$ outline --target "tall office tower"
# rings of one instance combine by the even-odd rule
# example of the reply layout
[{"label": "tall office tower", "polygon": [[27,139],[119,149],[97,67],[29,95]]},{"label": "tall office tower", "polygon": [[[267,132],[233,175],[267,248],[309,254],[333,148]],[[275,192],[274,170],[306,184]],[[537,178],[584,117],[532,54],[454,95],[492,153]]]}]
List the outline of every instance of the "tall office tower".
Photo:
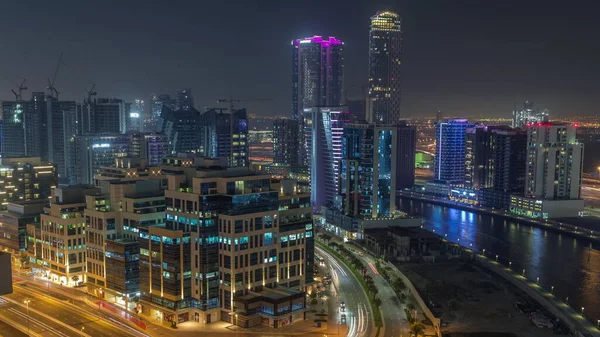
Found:
[{"label": "tall office tower", "polygon": [[135,310],[135,303],[139,298],[140,287],[139,260],[140,253],[144,253],[148,250],[140,250],[139,239],[139,230],[151,226],[159,226],[164,225],[165,213],[165,200],[164,193],[159,179],[125,179],[114,178],[110,180],[104,180],[99,183],[100,191],[86,196],[86,206],[84,212],[86,221],[87,283],[88,292],[104,299],[122,304],[129,310]]},{"label": "tall office tower", "polygon": [[538,123],[527,126],[527,155],[526,178],[524,192],[524,197],[512,196],[510,206],[513,213],[542,219],[579,216],[583,211],[583,201],[581,197],[582,166],[583,160],[583,145],[576,140],[576,130],[573,125],[562,123]]},{"label": "tall office tower", "polygon": [[166,135],[170,145],[170,151],[172,154],[176,153],[191,152],[198,153],[200,150],[200,112],[193,108],[188,111],[178,110],[174,110],[164,105],[157,127],[157,130]]},{"label": "tall office tower", "polygon": [[320,35],[309,38],[293,40],[291,44],[293,56],[292,85],[292,119],[300,119],[304,109],[321,106],[338,106],[342,104],[343,96],[344,63],[343,52],[343,42],[333,37],[324,40]]},{"label": "tall office tower", "polygon": [[314,210],[320,210],[322,206],[331,206],[339,189],[339,165],[342,158],[342,140],[344,132],[344,126],[348,118],[348,111],[346,107],[317,107],[310,109],[305,109],[305,114],[310,111],[311,115],[311,135],[310,140],[304,147],[309,150],[310,166],[311,196],[311,202]]},{"label": "tall office tower", "polygon": [[369,122],[394,124],[399,121],[400,117],[401,99],[401,64],[402,42],[401,19],[398,14],[388,11],[384,11],[372,16],[369,37],[369,108],[367,119]]},{"label": "tall office tower", "polygon": [[193,97],[191,91],[191,89],[187,88],[183,89],[178,90],[177,94],[177,98],[176,102],[178,109],[185,110],[183,111],[188,111],[194,108],[194,102]]},{"label": "tall office tower", "polygon": [[[404,168],[403,152],[397,149],[404,147],[409,148],[414,147],[414,129],[407,126],[359,123],[345,124],[343,142],[343,157],[340,170],[340,194],[343,200],[338,200],[336,208],[342,211],[344,215],[364,218],[391,217],[396,209],[395,189],[399,184],[398,179],[404,178],[411,173],[399,174],[399,170]],[[414,182],[414,158],[413,160],[412,177]],[[402,144],[406,141],[407,137],[409,144]]]},{"label": "tall office tower", "polygon": [[41,243],[41,261],[37,264],[46,269],[45,273],[50,280],[66,285],[76,285],[80,282],[86,283],[86,224],[84,213],[86,206],[85,195],[98,193],[99,189],[91,186],[78,185],[53,189],[50,205],[41,215],[40,239]]},{"label": "tall office tower", "polygon": [[226,168],[226,159],[188,158],[167,158],[163,168],[169,182],[166,197],[166,226],[140,229],[140,247],[145,250],[140,254],[140,287],[142,291],[141,305],[143,313],[178,322],[191,320],[205,324],[222,320],[244,327],[251,327],[264,324],[274,327],[304,319],[305,295],[303,291],[313,263],[307,259],[307,237],[312,238],[311,208],[306,194],[302,194],[293,182],[283,181],[278,186],[266,175],[255,175],[244,167]]},{"label": "tall office tower", "polygon": [[483,175],[484,179],[478,178],[480,191],[479,201],[482,206],[504,209],[509,209],[511,195],[522,195],[525,185],[525,171],[527,160],[526,152],[527,142],[527,134],[518,129],[498,128],[500,129],[488,129],[490,139],[486,142],[489,147],[487,161],[484,165],[485,171]]},{"label": "tall office tower", "polygon": [[410,126],[404,121],[399,121],[397,125],[398,141],[395,146],[397,155],[396,176],[395,190],[409,188],[414,187],[415,179],[415,164],[416,142],[416,129],[414,126]]},{"label": "tall office tower", "polygon": [[76,136],[74,140],[74,146],[76,154],[75,158],[77,162],[74,179],[76,184],[93,184],[95,175],[100,172],[101,167],[106,166],[111,166],[114,162],[115,158],[127,156],[130,145],[130,140],[127,135],[115,134],[110,135],[94,135]]},{"label": "tall office tower", "polygon": [[164,158],[170,154],[169,149],[169,144],[167,136],[163,134],[149,133],[133,133],[128,134],[129,140],[129,147],[127,156],[137,158],[147,159],[148,165],[151,166],[160,166]]},{"label": "tall office tower", "polygon": [[583,144],[577,143],[575,127],[569,124],[555,123],[544,123],[527,127],[528,140],[527,159],[527,181],[525,191],[525,196],[542,199],[581,199],[581,180],[583,153]]},{"label": "tall office tower", "polygon": [[57,165],[58,171],[59,185],[71,185],[76,183],[76,167],[75,156],[74,137],[78,134],[77,119],[77,104],[73,101],[56,101],[54,98],[47,100],[47,139],[48,157],[47,161]]},{"label": "tall office tower", "polygon": [[127,128],[127,118],[130,112],[126,110],[126,105],[121,99],[109,98],[99,98],[94,101],[93,108],[93,119],[92,132],[97,134],[108,133],[125,133]]},{"label": "tall office tower", "polygon": [[298,163],[300,146],[299,142],[300,136],[299,121],[291,119],[278,119],[274,121],[273,128],[273,163],[279,165],[285,165],[294,168],[298,167]]},{"label": "tall office tower", "polygon": [[436,123],[436,156],[434,164],[434,180],[441,181],[451,184],[463,184],[465,179],[465,170],[466,130],[475,126],[475,124],[469,122],[465,119],[452,119],[443,121]]},{"label": "tall office tower", "polygon": [[232,112],[227,109],[209,109],[200,115],[199,123],[200,129],[200,149],[199,153],[204,156],[214,158],[219,158],[223,157],[227,158],[229,167],[245,166],[249,165],[248,157],[249,153],[248,140],[248,119],[246,109],[237,109]]},{"label": "tall office tower", "polygon": [[548,122],[549,118],[549,113],[547,109],[542,110],[538,109],[534,109],[534,103],[526,100],[522,109],[517,109],[516,106],[513,112],[513,116],[512,127],[517,128],[522,128],[527,126],[527,124],[531,124]]}]

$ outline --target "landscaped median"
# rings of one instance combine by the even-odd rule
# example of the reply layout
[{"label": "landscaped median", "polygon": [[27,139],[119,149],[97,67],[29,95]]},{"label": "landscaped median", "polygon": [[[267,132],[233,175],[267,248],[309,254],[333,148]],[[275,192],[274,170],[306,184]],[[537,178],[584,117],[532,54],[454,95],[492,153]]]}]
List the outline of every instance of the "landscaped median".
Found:
[{"label": "landscaped median", "polygon": [[323,249],[335,257],[341,262],[352,272],[354,276],[359,282],[364,291],[369,299],[369,302],[372,309],[375,325],[378,328],[376,336],[379,334],[379,329],[383,326],[382,322],[381,313],[379,307],[379,299],[374,296],[368,291],[368,287],[361,272],[346,258],[333,249],[329,247],[326,243],[317,238],[316,243],[319,248]]}]

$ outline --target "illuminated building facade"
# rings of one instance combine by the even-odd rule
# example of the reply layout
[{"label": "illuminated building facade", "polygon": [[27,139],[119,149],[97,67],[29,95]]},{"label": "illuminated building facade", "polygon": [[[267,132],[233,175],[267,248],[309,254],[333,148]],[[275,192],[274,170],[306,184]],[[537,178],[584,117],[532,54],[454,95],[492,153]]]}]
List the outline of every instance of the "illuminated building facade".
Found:
[{"label": "illuminated building facade", "polygon": [[443,121],[436,123],[436,155],[434,163],[434,180],[441,181],[451,184],[463,184],[465,179],[465,158],[467,129],[474,127],[474,123],[470,123],[465,119],[452,119]]},{"label": "illuminated building facade", "polygon": [[202,156],[214,158],[227,158],[229,167],[249,166],[248,119],[246,109],[241,109],[233,110],[233,113],[227,109],[209,109],[199,116],[200,135],[200,147],[199,152]]},{"label": "illuminated building facade", "polygon": [[47,160],[47,113],[46,115],[47,107],[43,93],[39,92],[33,92],[30,101],[2,101],[2,120],[0,126],[0,156],[4,158],[11,157],[41,157]]},{"label": "illuminated building facade", "polygon": [[57,169],[55,165],[48,163],[42,162],[39,157],[26,157],[24,158],[1,158],[0,163],[0,210],[5,210],[9,201],[25,201],[37,199],[47,199],[51,194],[51,189],[58,185]]},{"label": "illuminated building facade", "polygon": [[79,136],[75,137],[75,143],[77,163],[76,174],[76,182],[82,184],[93,184],[95,175],[100,172],[101,167],[106,166],[111,166],[114,162],[115,158],[122,157],[126,157],[130,148],[130,137],[126,135],[116,134],[111,135],[103,135]]},{"label": "illuminated building facade", "polygon": [[401,91],[401,68],[402,40],[401,19],[398,14],[390,11],[379,12],[371,18],[369,38],[369,106],[367,113],[367,121],[375,123],[396,124],[400,119]]},{"label": "illuminated building facade", "polygon": [[582,166],[584,145],[576,140],[576,128],[572,125],[564,123],[537,123],[527,126],[527,157],[526,176],[524,192],[524,197],[515,196],[511,199],[510,208],[513,213],[525,216],[543,219],[580,216],[583,211],[584,204],[581,198]]},{"label": "illuminated building facade", "polygon": [[305,125],[310,125],[310,137],[304,146],[308,151],[307,156],[310,160],[311,203],[314,209],[318,210],[323,206],[332,206],[339,189],[339,167],[342,156],[342,141],[344,133],[344,126],[349,120],[349,113],[346,107],[317,107],[310,109],[305,109],[304,116],[310,115],[311,124],[305,123]]},{"label": "illuminated building facade", "polygon": [[250,327],[268,323],[274,327],[304,319],[305,297],[303,290],[312,265],[305,256],[311,256],[312,248],[307,248],[307,237],[312,238],[311,210],[308,195],[292,181],[271,182],[270,176],[253,174],[245,167],[226,168],[226,158],[218,159],[180,157],[166,159],[162,170],[168,180],[168,188],[165,192],[166,202],[166,224],[161,227],[152,227],[140,232],[141,261],[140,265],[142,298],[140,304],[143,313],[175,322],[192,321],[204,324],[220,321],[227,321],[243,327]]},{"label": "illuminated building facade", "polygon": [[274,121],[273,128],[273,164],[292,167],[298,167],[300,144],[299,142],[300,138],[300,125],[298,120],[288,119],[278,119]]},{"label": "illuminated building facade", "polygon": [[177,91],[177,97],[176,102],[178,109],[180,109],[184,111],[188,111],[194,108],[194,100],[190,88],[184,88],[186,89],[181,89]]},{"label": "illuminated building facade", "polygon": [[41,264],[45,270],[46,277],[55,282],[65,285],[73,286],[81,282],[86,282],[86,221],[84,215],[86,204],[85,195],[98,193],[99,189],[86,185],[75,185],[67,187],[54,189],[50,204],[41,215],[41,223],[40,238],[42,242]]},{"label": "illuminated building facade", "polygon": [[87,272],[87,282],[88,292],[111,302],[116,302],[126,306],[130,310],[135,309],[134,301],[139,298],[140,286],[139,261],[140,252],[139,237],[140,231],[152,226],[159,226],[164,225],[165,213],[165,199],[160,179],[152,179],[148,177],[144,180],[120,179],[100,180],[98,193],[87,195],[85,211],[86,228]]},{"label": "illuminated building facade", "polygon": [[292,76],[292,119],[300,119],[305,108],[310,108],[320,106],[338,106],[342,104],[343,96],[344,62],[342,41],[333,37],[325,39],[320,36],[316,36],[309,38],[292,40],[293,65]]},{"label": "illuminated building facade", "polygon": [[526,100],[522,109],[517,109],[513,110],[513,117],[512,126],[515,128],[523,128],[527,126],[527,124],[532,124],[548,122],[549,118],[549,114],[548,110],[534,109],[534,103]]}]

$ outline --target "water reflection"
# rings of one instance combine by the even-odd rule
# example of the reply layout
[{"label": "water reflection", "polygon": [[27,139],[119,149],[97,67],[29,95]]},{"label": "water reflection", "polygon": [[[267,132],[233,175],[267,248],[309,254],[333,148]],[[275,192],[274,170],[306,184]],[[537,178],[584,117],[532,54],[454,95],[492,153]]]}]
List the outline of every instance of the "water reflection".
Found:
[{"label": "water reflection", "polygon": [[541,286],[548,289],[553,285],[555,294],[564,299],[568,296],[570,305],[574,308],[586,307],[585,312],[594,322],[600,318],[600,253],[597,246],[591,248],[587,242],[545,230],[487,215],[476,215],[471,212],[418,202],[404,200],[402,204],[403,210],[413,214],[418,213],[426,220],[424,227],[439,234],[447,235],[447,239],[468,247],[472,244],[476,252],[485,249],[490,256],[499,255],[499,261],[507,265],[510,260],[513,270],[526,270],[526,276],[533,281],[538,277]]}]

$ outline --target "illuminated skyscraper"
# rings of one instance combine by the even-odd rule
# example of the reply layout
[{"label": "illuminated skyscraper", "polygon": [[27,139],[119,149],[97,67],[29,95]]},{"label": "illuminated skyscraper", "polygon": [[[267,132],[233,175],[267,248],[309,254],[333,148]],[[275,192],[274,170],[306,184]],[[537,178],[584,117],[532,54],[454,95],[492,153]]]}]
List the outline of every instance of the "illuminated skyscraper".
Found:
[{"label": "illuminated skyscraper", "polygon": [[321,36],[315,36],[311,38],[299,39],[292,41],[293,60],[292,83],[292,100],[293,104],[292,119],[300,119],[305,108],[321,106],[338,106],[342,104],[343,94],[344,61],[343,54],[343,42],[333,37],[324,40]]},{"label": "illuminated skyscraper", "polygon": [[311,127],[311,136],[305,147],[309,151],[310,165],[311,197],[311,202],[314,210],[319,210],[323,206],[331,206],[338,191],[339,185],[339,167],[342,156],[342,140],[344,132],[344,124],[348,121],[349,115],[347,107],[317,107],[319,108],[305,109],[305,114],[311,114],[310,123],[305,123]]},{"label": "illuminated skyscraper", "polygon": [[434,172],[434,180],[443,181],[452,184],[461,184],[464,182],[466,169],[465,160],[467,129],[474,127],[474,123],[470,123],[465,119],[454,119],[442,121],[436,124],[436,154]]},{"label": "illuminated skyscraper", "polygon": [[401,93],[400,89],[401,81],[401,63],[402,43],[401,20],[398,14],[388,11],[378,12],[375,16],[371,17],[371,22],[369,38],[369,87],[370,111],[367,112],[367,121],[372,122],[394,124],[399,121],[400,117]]}]

